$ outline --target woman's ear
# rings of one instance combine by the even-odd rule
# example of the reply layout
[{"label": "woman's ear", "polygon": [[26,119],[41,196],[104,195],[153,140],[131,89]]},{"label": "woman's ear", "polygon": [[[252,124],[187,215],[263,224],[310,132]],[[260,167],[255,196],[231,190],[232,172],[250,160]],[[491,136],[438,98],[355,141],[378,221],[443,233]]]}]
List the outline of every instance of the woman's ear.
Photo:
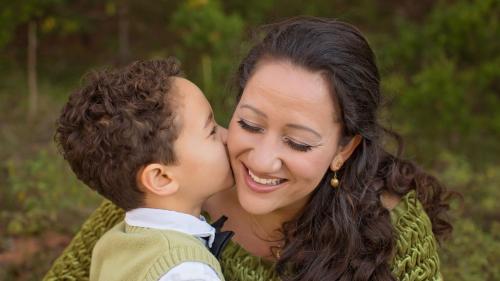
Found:
[{"label": "woman's ear", "polygon": [[179,188],[179,184],[178,183],[173,176],[173,175],[167,166],[157,163],[147,165],[139,171],[138,177],[139,185],[145,189],[144,191],[152,193],[159,196],[166,196],[171,195],[177,192]]},{"label": "woman's ear", "polygon": [[333,159],[330,168],[333,171],[338,171],[343,165],[346,160],[351,156],[354,151],[358,146],[362,139],[361,135],[357,134],[345,145],[340,147],[340,149]]}]

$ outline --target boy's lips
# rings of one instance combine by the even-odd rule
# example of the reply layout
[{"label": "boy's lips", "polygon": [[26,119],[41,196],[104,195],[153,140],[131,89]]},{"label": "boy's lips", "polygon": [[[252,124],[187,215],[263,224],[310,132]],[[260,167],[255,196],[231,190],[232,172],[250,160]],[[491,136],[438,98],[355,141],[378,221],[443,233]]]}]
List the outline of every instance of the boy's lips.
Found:
[{"label": "boy's lips", "polygon": [[271,192],[280,188],[284,186],[288,181],[287,179],[274,177],[272,178],[266,178],[260,177],[250,170],[242,163],[242,169],[244,173],[244,179],[246,184],[249,188],[251,190],[258,193],[266,193]]}]

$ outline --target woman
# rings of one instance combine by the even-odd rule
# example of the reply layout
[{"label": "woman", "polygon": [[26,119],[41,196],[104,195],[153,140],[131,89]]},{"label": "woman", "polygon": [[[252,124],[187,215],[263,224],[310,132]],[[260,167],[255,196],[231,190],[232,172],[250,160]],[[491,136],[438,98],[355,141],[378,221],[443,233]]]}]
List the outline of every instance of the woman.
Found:
[{"label": "woman", "polygon": [[[212,197],[206,204],[206,211],[213,219],[225,214],[229,218],[224,228],[235,231],[236,235],[223,253],[221,264],[226,280],[441,280],[435,237],[440,238],[451,232],[451,225],[442,217],[449,206],[444,200],[449,196],[435,178],[422,171],[415,165],[385,151],[382,145],[383,135],[391,135],[400,143],[399,136],[377,124],[377,113],[381,102],[379,74],[370,46],[356,28],[342,22],[313,18],[298,18],[265,27],[265,37],[252,48],[238,69],[238,103],[229,126],[228,149],[237,187]],[[115,207],[105,202],[89,219],[47,276],[47,280],[66,274],[68,278],[85,278],[93,242],[124,215]]]}]

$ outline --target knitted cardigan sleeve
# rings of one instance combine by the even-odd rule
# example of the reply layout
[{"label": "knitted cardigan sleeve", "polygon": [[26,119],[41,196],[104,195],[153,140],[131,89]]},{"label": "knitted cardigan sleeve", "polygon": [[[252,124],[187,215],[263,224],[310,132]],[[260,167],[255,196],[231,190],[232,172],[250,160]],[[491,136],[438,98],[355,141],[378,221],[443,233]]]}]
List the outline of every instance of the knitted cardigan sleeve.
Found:
[{"label": "knitted cardigan sleeve", "polygon": [[405,196],[401,200],[397,207],[391,211],[391,218],[396,234],[396,251],[391,266],[394,276],[401,281],[421,281],[426,280],[441,281],[440,264],[437,248],[437,243],[432,231],[432,224],[423,207],[417,198],[415,191],[411,191]]},{"label": "knitted cardigan sleeve", "polygon": [[108,201],[104,201],[89,217],[59,258],[56,259],[51,268],[44,278],[43,281],[62,280],[80,280],[84,281],[89,280],[89,274],[92,251],[96,243],[101,236],[124,218],[124,211]]},{"label": "knitted cardigan sleeve", "polygon": [[[439,258],[437,252],[437,245],[432,230],[431,223],[414,192],[410,192],[403,198],[396,208],[391,211],[391,219],[396,232],[396,250],[391,265],[394,276],[401,281],[421,281],[425,280],[438,281],[442,280],[439,268]],[[61,255],[54,263],[52,267],[43,280],[47,281],[60,280],[88,280],[92,250],[98,239],[110,228],[123,219],[125,212],[106,200],[94,212],[83,225],[72,241]],[[221,263],[226,280],[237,281],[261,281],[278,280],[274,272],[272,263],[263,261],[259,258],[251,255],[238,245],[231,241],[223,253]]]}]

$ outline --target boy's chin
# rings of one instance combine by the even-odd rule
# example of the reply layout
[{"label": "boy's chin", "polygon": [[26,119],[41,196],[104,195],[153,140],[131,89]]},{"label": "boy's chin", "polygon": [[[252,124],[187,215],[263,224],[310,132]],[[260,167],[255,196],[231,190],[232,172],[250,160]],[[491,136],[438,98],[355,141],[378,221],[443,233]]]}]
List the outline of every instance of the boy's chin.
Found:
[{"label": "boy's chin", "polygon": [[217,193],[221,192],[226,191],[235,187],[235,182],[233,181],[229,182],[231,183],[225,184],[221,187],[223,188],[221,188],[217,191],[215,192]]},{"label": "boy's chin", "polygon": [[217,194],[231,189],[235,187],[235,183],[233,177],[231,177],[224,182],[214,187],[209,189],[212,190],[212,194],[209,195],[209,197],[213,197],[212,196]]},{"label": "boy's chin", "polygon": [[227,185],[226,183],[225,188],[222,189],[224,190],[230,189],[234,187],[235,187],[235,180],[232,174],[231,175],[228,180]]},{"label": "boy's chin", "polygon": [[228,173],[225,179],[220,186],[219,191],[223,191],[231,188],[235,186],[235,180],[233,175],[232,172],[230,173]]}]

